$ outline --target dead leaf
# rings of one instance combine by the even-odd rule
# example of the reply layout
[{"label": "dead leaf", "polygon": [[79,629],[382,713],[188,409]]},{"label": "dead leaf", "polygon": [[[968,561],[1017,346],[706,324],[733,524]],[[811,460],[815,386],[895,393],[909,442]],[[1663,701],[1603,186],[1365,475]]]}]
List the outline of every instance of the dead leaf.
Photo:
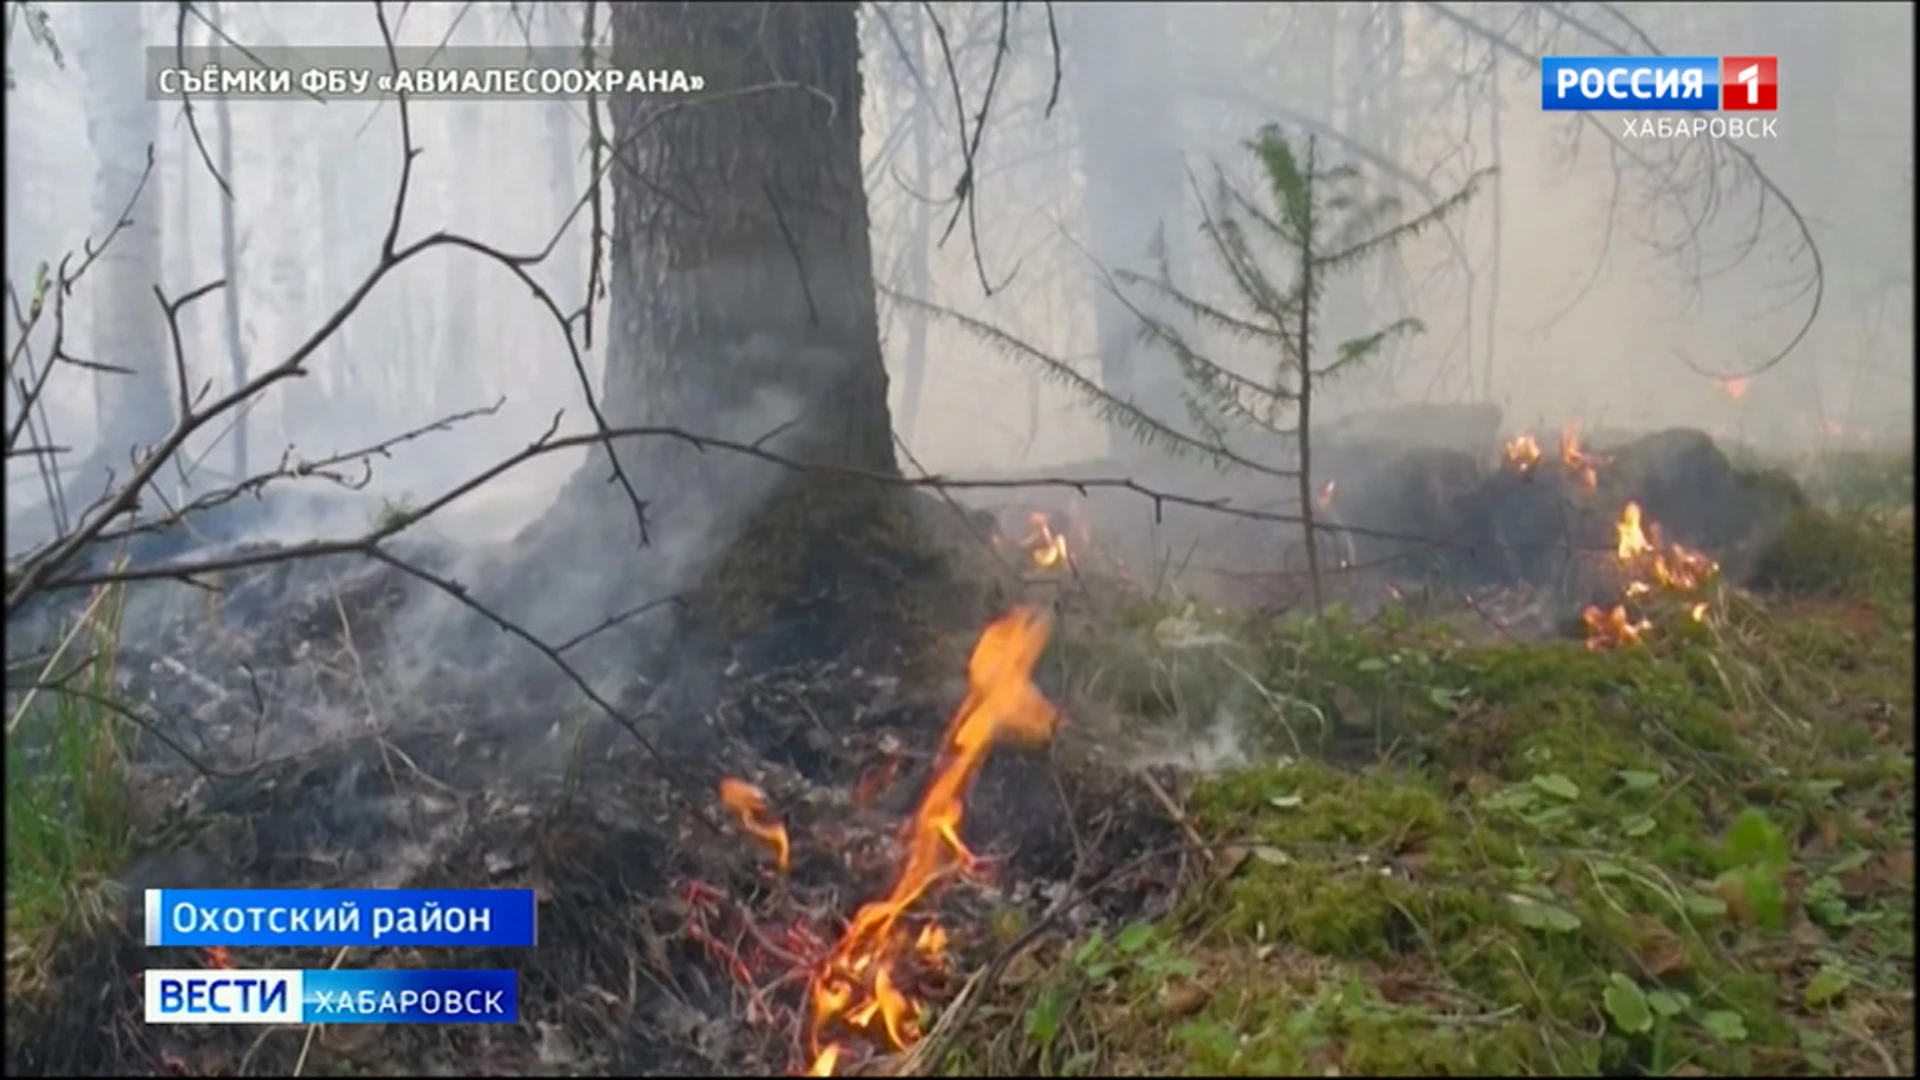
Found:
[{"label": "dead leaf", "polygon": [[1433,861],[1430,853],[1425,851],[1411,851],[1398,856],[1395,861],[1399,869],[1409,878],[1415,878],[1421,875]]},{"label": "dead leaf", "polygon": [[1881,869],[1884,879],[1890,883],[1897,884],[1903,883],[1911,887],[1915,875],[1914,852],[1912,845],[1907,847],[1887,852],[1880,859]]},{"label": "dead leaf", "polygon": [[1403,1004],[1415,996],[1420,988],[1417,981],[1395,974],[1389,973],[1383,975],[1375,981],[1375,988],[1382,999],[1391,1004]]},{"label": "dead leaf", "polygon": [[1032,950],[1026,950],[1014,957],[1007,965],[1001,977],[1001,982],[1010,987],[1016,987],[1028,984],[1045,973],[1042,966]]},{"label": "dead leaf", "polygon": [[1372,727],[1374,720],[1371,711],[1363,700],[1349,688],[1343,685],[1336,685],[1333,690],[1333,703],[1338,721],[1350,727],[1362,729]]},{"label": "dead leaf", "polygon": [[1794,942],[1803,946],[1816,949],[1830,945],[1830,937],[1821,927],[1809,920],[1803,919],[1790,928],[1790,936]]},{"label": "dead leaf", "polygon": [[1817,830],[1802,844],[1802,852],[1804,856],[1812,858],[1827,856],[1838,850],[1841,839],[1837,820],[1829,818],[1822,822]]},{"label": "dead leaf", "polygon": [[1206,1005],[1212,993],[1200,984],[1188,981],[1181,981],[1168,986],[1165,995],[1165,1011],[1170,1017],[1181,1018],[1193,1015]]},{"label": "dead leaf", "polygon": [[1247,847],[1236,845],[1220,848],[1219,857],[1213,862],[1213,869],[1216,877],[1223,879],[1231,877],[1246,864],[1251,857],[1251,852]]},{"label": "dead leaf", "polygon": [[1887,1009],[1868,998],[1856,998],[1845,1008],[1843,1015],[1844,1021],[1860,1031],[1874,1034],[1888,1023],[1891,1017]]},{"label": "dead leaf", "polygon": [[1642,915],[1636,922],[1641,932],[1641,941],[1637,948],[1637,957],[1646,975],[1651,979],[1661,979],[1671,974],[1683,973],[1691,969],[1691,962],[1684,941],[1656,919]]},{"label": "dead leaf", "polygon": [[1839,880],[1842,895],[1851,900],[1859,900],[1869,897],[1876,892],[1881,880],[1880,868],[1873,863],[1869,863],[1840,875]]},{"label": "dead leaf", "polygon": [[1799,909],[1803,904],[1807,880],[1806,870],[1796,866],[1789,869],[1782,875],[1782,882],[1787,898],[1789,909]]},{"label": "dead leaf", "polygon": [[1727,906],[1730,918],[1737,922],[1749,923],[1753,922],[1753,912],[1743,883],[1736,878],[1726,878],[1717,882],[1715,888],[1716,893]]}]

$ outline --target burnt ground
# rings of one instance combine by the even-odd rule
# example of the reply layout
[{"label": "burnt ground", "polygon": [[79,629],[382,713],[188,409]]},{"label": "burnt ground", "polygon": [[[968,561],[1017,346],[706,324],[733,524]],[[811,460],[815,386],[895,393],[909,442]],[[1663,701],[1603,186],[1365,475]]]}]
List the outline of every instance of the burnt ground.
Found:
[{"label": "burnt ground", "polygon": [[[144,840],[118,885],[125,899],[89,938],[64,942],[47,957],[38,993],[9,996],[8,1070],[22,1074],[216,1075],[755,1074],[798,1066],[804,972],[859,904],[888,888],[896,830],[912,808],[964,685],[957,662],[948,681],[833,661],[724,667],[693,708],[645,727],[666,760],[542,686],[503,686],[495,671],[409,670],[406,696],[383,694],[385,638],[411,587],[390,573],[338,563],[269,571],[235,583],[208,617],[130,646],[133,690],[171,720],[171,738],[207,771],[181,769],[170,746],[143,747]],[[284,1029],[146,1026],[137,977],[144,965],[205,966],[201,950],[150,950],[139,945],[139,890],[152,887],[369,887],[536,888],[542,897],[540,945],[532,949],[238,949],[237,967],[505,967],[521,971],[522,1022],[511,1026]],[[1154,850],[1167,850],[1058,922],[1063,932],[1146,911],[1170,888],[1177,829],[1136,778],[1067,751],[995,751],[969,799],[964,835],[990,866],[983,881],[951,886],[939,900],[959,976],[988,959],[1006,926],[1035,920],[1067,891]],[[793,867],[781,879],[714,797],[721,776],[742,776],[763,788],[792,833]],[[263,750],[261,728],[324,741],[249,770],[237,763]],[[638,673],[619,695],[623,707],[661,695]],[[961,659],[971,638],[950,643]]]},{"label": "burnt ground", "polygon": [[[695,648],[706,660],[675,670],[637,651],[608,695],[623,711],[659,714],[640,728],[666,760],[577,700],[538,660],[499,668],[486,626],[435,637],[423,663],[404,615],[419,586],[367,563],[332,559],[230,579],[218,598],[193,597],[162,630],[125,640],[131,692],[168,720],[142,750],[143,844],[119,883],[129,897],[158,886],[533,887],[543,895],[541,946],[531,950],[447,950],[387,956],[383,950],[239,950],[241,967],[511,967],[522,971],[522,1023],[506,1026],[255,1030],[145,1026],[136,975],[148,963],[193,967],[208,958],[141,949],[132,905],[49,954],[33,995],[10,995],[9,1069],[25,1074],[726,1074],[788,1071],[798,1064],[798,980],[858,905],[889,886],[894,833],[916,799],[962,684],[982,598],[953,599],[937,647],[908,657],[869,631],[859,652],[816,646],[833,639],[815,619],[775,624],[773,638],[734,648],[709,635]],[[993,866],[986,882],[949,888],[939,903],[954,946],[953,983],[982,968],[1080,882],[1110,885],[1053,927],[1066,938],[1164,913],[1192,834],[1171,816],[1165,792],[1091,752],[1088,739],[1062,737],[1048,754],[1002,749],[992,755],[968,803],[965,837]],[[1378,502],[1412,516],[1381,524],[1443,539],[1459,528],[1479,531],[1469,558],[1401,576],[1354,573],[1406,603],[1413,580],[1496,589],[1545,574],[1515,556],[1540,547],[1605,546],[1620,498],[1639,497],[1675,538],[1726,551],[1709,527],[1766,516],[1728,510],[1747,490],[1712,444],[1667,435],[1603,473],[1597,498],[1571,489],[1559,473],[1520,477],[1439,451],[1371,457]],[[792,833],[794,865],[784,880],[772,876],[762,851],[728,822],[714,795],[723,775],[759,784]],[[1162,569],[1140,565],[1118,576],[1151,593]],[[1069,682],[1053,664],[1037,677],[1055,701]],[[1245,531],[1271,556],[1275,526],[1253,523]],[[1106,539],[1096,513],[1094,549],[1069,570],[1094,566]],[[1591,504],[1598,510],[1573,519],[1543,508]],[[984,604],[998,609],[1022,588],[1002,586]],[[198,771],[178,766],[180,749],[196,757]]]}]

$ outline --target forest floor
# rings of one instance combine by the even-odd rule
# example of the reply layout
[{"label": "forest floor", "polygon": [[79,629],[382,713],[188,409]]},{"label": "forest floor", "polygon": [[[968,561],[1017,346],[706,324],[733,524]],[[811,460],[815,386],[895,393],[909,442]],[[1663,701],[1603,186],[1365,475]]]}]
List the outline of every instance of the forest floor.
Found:
[{"label": "forest floor", "polygon": [[[1062,647],[1088,656],[1125,657],[1129,670],[1104,674],[1118,711],[1151,724],[1232,715],[1232,759],[1183,788],[1180,809],[1191,842],[1212,864],[1184,885],[1166,916],[1028,946],[915,1056],[922,1071],[955,1075],[1757,1075],[1911,1075],[1914,1067],[1914,557],[1911,457],[1833,470],[1778,543],[1751,590],[1720,589],[1702,622],[1666,610],[1643,643],[1623,649],[1494,639],[1464,623],[1405,619],[1261,620],[1142,606],[1133,623],[1086,625]],[[1193,689],[1237,682],[1179,672],[1194,652],[1148,646],[1175,624],[1230,644],[1244,693],[1191,701]],[[1343,749],[1331,755],[1314,747],[1344,729]]]},{"label": "forest floor", "polygon": [[[966,834],[989,863],[983,884],[946,890],[928,912],[951,934],[950,964],[923,984],[925,1035],[903,1060],[862,1055],[849,1066],[935,1074],[1909,1074],[1913,1071],[1913,462],[1909,455],[1829,469],[1748,586],[1648,601],[1653,630],[1623,649],[1499,633],[1480,612],[1270,617],[1059,588],[1056,637],[1034,680],[1068,715],[1049,753],[996,749],[966,802]],[[376,579],[321,599],[290,633],[326,698],[361,700],[386,726],[235,775],[123,783],[124,723],[76,698],[53,703],[48,775],[16,768],[8,735],[8,1072],[219,1075],[754,1074],[804,1065],[805,976],[856,906],[895,876],[897,828],[925,787],[938,735],[965,689],[959,636],[945,685],[844,663],[728,672],[701,738],[667,769],[627,741],[592,759],[549,745],[568,717],[481,686],[424,700],[376,700],[375,641],[385,583]],[[529,887],[543,896],[538,949],[247,949],[232,957],[142,948],[131,900],[142,886]],[[522,1022],[511,1026],[264,1028],[143,1025],[137,972],[153,964],[256,967],[513,967],[521,972]],[[786,874],[712,800],[723,775],[759,785],[793,837]],[[88,656],[110,657],[119,645],[111,618],[96,627]]]}]

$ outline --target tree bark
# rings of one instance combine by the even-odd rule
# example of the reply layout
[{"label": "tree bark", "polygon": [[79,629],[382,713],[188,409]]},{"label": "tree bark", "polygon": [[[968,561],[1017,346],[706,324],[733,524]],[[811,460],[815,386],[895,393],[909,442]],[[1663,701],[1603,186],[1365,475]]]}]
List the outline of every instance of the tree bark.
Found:
[{"label": "tree bark", "polygon": [[[664,3],[617,6],[612,13],[616,57],[639,68],[650,58],[685,56],[689,68],[705,74],[708,90],[737,95],[698,103],[638,94],[615,96],[611,111],[616,140],[630,145],[612,171],[615,189],[614,333],[608,359],[604,406],[637,422],[720,425],[750,435],[763,422],[802,418],[792,442],[817,458],[880,471],[894,470],[860,160],[860,78],[856,22],[853,4]],[[776,390],[794,407],[762,415],[755,399]],[[799,85],[753,92],[746,88],[783,81]]]},{"label": "tree bark", "polygon": [[[616,451],[625,474],[648,508],[654,595],[699,583],[697,610],[732,634],[745,632],[813,603],[859,608],[847,591],[870,593],[893,580],[875,568],[910,548],[899,488],[850,478],[845,470],[897,476],[878,326],[861,158],[859,37],[852,3],[649,3],[612,7],[615,65],[623,69],[683,69],[706,79],[700,97],[621,93],[611,98],[614,200],[608,353],[600,408],[611,426],[655,425],[761,445],[788,458],[841,467],[843,471],[789,470],[722,451],[699,451],[671,439],[628,440]],[[634,515],[601,453],[575,476],[561,505],[589,503],[600,547],[636,545]],[[581,534],[572,514],[562,510],[563,531]]]}]

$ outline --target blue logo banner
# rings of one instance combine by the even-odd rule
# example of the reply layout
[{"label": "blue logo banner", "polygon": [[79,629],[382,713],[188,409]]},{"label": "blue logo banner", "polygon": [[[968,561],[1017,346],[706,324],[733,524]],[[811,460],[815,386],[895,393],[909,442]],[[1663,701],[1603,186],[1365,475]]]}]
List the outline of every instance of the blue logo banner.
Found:
[{"label": "blue logo banner", "polygon": [[146,1021],[152,1023],[239,1024],[387,1023],[513,1023],[518,1021],[517,972],[497,970],[149,970],[144,973]]},{"label": "blue logo banner", "polygon": [[533,890],[156,890],[145,891],[145,943],[150,946],[336,946],[357,945],[422,946],[532,946],[536,943],[537,901]]},{"label": "blue logo banner", "polygon": [[1544,111],[1711,111],[1721,109],[1721,60],[1717,57],[1550,57],[1541,59],[1542,105]]}]

